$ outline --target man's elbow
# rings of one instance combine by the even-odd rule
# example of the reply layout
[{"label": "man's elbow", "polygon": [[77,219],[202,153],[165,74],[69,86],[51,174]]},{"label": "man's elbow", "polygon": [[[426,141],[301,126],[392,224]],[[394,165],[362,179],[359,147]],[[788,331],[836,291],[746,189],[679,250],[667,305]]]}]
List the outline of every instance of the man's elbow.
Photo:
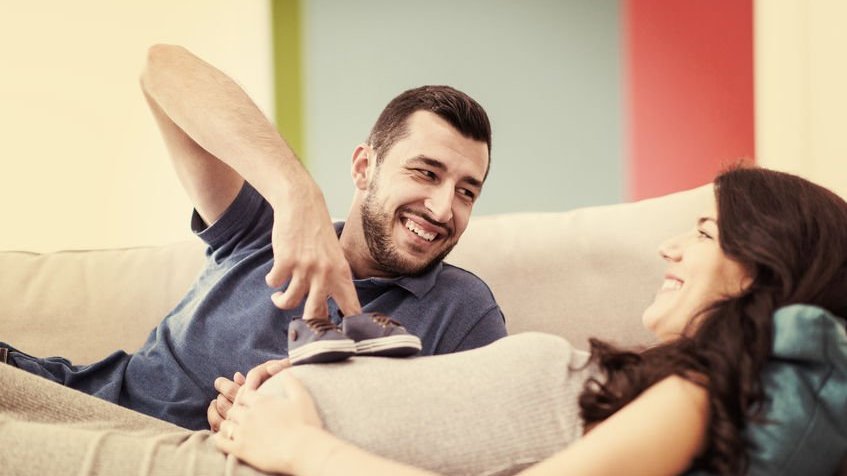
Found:
[{"label": "man's elbow", "polygon": [[183,47],[178,45],[157,43],[150,46],[147,52],[147,65],[155,64],[173,57],[184,54],[188,51]]},{"label": "man's elbow", "polygon": [[149,92],[155,81],[156,75],[170,64],[173,64],[174,60],[188,51],[182,47],[177,45],[165,44],[154,44],[148,48],[145,63],[139,79],[140,84],[143,91]]}]

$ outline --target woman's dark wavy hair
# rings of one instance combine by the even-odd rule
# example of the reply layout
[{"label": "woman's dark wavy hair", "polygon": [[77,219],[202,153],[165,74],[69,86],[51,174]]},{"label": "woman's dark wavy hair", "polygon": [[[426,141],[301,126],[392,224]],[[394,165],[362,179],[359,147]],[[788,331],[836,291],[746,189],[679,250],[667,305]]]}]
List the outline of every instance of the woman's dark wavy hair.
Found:
[{"label": "woman's dark wavy hair", "polygon": [[595,378],[589,381],[580,398],[581,414],[587,426],[602,421],[634,399],[650,386],[668,376],[677,375],[703,386],[709,392],[710,416],[706,449],[693,463],[693,467],[721,474],[745,474],[748,465],[747,444],[743,433],[748,422],[761,421],[760,412],[764,397],[761,373],[772,348],[772,314],[780,307],[797,303],[817,305],[840,317],[847,317],[847,203],[831,191],[796,176],[766,169],[741,165],[722,173],[714,182],[718,214],[720,246],[725,254],[742,265],[754,280],[741,295],[716,302],[698,317],[696,328],[685,337],[637,352],[626,351],[596,339],[590,339],[592,357],[606,376],[605,383]]}]

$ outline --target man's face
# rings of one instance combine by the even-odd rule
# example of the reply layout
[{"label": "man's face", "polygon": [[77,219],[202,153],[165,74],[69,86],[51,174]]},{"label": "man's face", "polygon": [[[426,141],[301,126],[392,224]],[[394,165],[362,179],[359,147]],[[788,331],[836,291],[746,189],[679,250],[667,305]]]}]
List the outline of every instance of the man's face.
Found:
[{"label": "man's face", "polygon": [[448,123],[432,112],[418,110],[407,119],[408,134],[393,145],[371,173],[366,196],[361,207],[362,225],[370,254],[378,270],[389,275],[415,275],[426,271],[441,260],[452,250],[467,226],[473,206],[481,191],[489,159],[486,143],[464,137]]}]

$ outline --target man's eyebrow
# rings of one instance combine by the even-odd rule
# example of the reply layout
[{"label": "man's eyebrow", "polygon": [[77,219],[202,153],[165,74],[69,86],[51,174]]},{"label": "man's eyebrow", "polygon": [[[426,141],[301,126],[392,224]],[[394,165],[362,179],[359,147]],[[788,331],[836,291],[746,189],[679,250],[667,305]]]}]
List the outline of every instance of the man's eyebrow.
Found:
[{"label": "man's eyebrow", "polygon": [[[431,167],[438,169],[445,172],[447,169],[446,165],[441,161],[422,155],[418,155],[408,160],[407,163],[417,162],[421,162]],[[464,176],[461,180],[474,187],[478,188],[482,188],[483,182],[471,176]]]}]

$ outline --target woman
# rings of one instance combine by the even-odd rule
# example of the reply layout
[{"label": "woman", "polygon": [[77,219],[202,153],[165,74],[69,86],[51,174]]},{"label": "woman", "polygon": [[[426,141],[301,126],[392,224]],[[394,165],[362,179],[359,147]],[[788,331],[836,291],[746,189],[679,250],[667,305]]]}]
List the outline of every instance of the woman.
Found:
[{"label": "woman", "polygon": [[[736,168],[715,179],[715,199],[690,232],[664,243],[659,251],[668,264],[665,279],[655,299],[642,316],[644,324],[660,338],[661,343],[642,352],[625,351],[598,340],[591,340],[591,365],[570,376],[585,383],[578,402],[586,434],[537,465],[526,469],[526,474],[634,474],[674,474],[697,468],[721,474],[740,474],[748,469],[748,444],[744,431],[761,419],[766,397],[762,374],[774,349],[775,313],[785,306],[799,303],[815,305],[839,316],[847,316],[847,204],[833,193],[798,177],[758,168]],[[288,395],[287,400],[246,390],[241,393],[216,439],[219,448],[263,470],[301,474],[430,474],[368,453],[326,432],[307,390],[286,372],[275,379]],[[413,433],[421,422],[410,421],[408,430]],[[462,354],[439,359],[466,359]],[[441,452],[432,452],[432,459],[440,458]],[[444,391],[456,391],[455,383]],[[523,339],[519,335],[502,341]]]}]

